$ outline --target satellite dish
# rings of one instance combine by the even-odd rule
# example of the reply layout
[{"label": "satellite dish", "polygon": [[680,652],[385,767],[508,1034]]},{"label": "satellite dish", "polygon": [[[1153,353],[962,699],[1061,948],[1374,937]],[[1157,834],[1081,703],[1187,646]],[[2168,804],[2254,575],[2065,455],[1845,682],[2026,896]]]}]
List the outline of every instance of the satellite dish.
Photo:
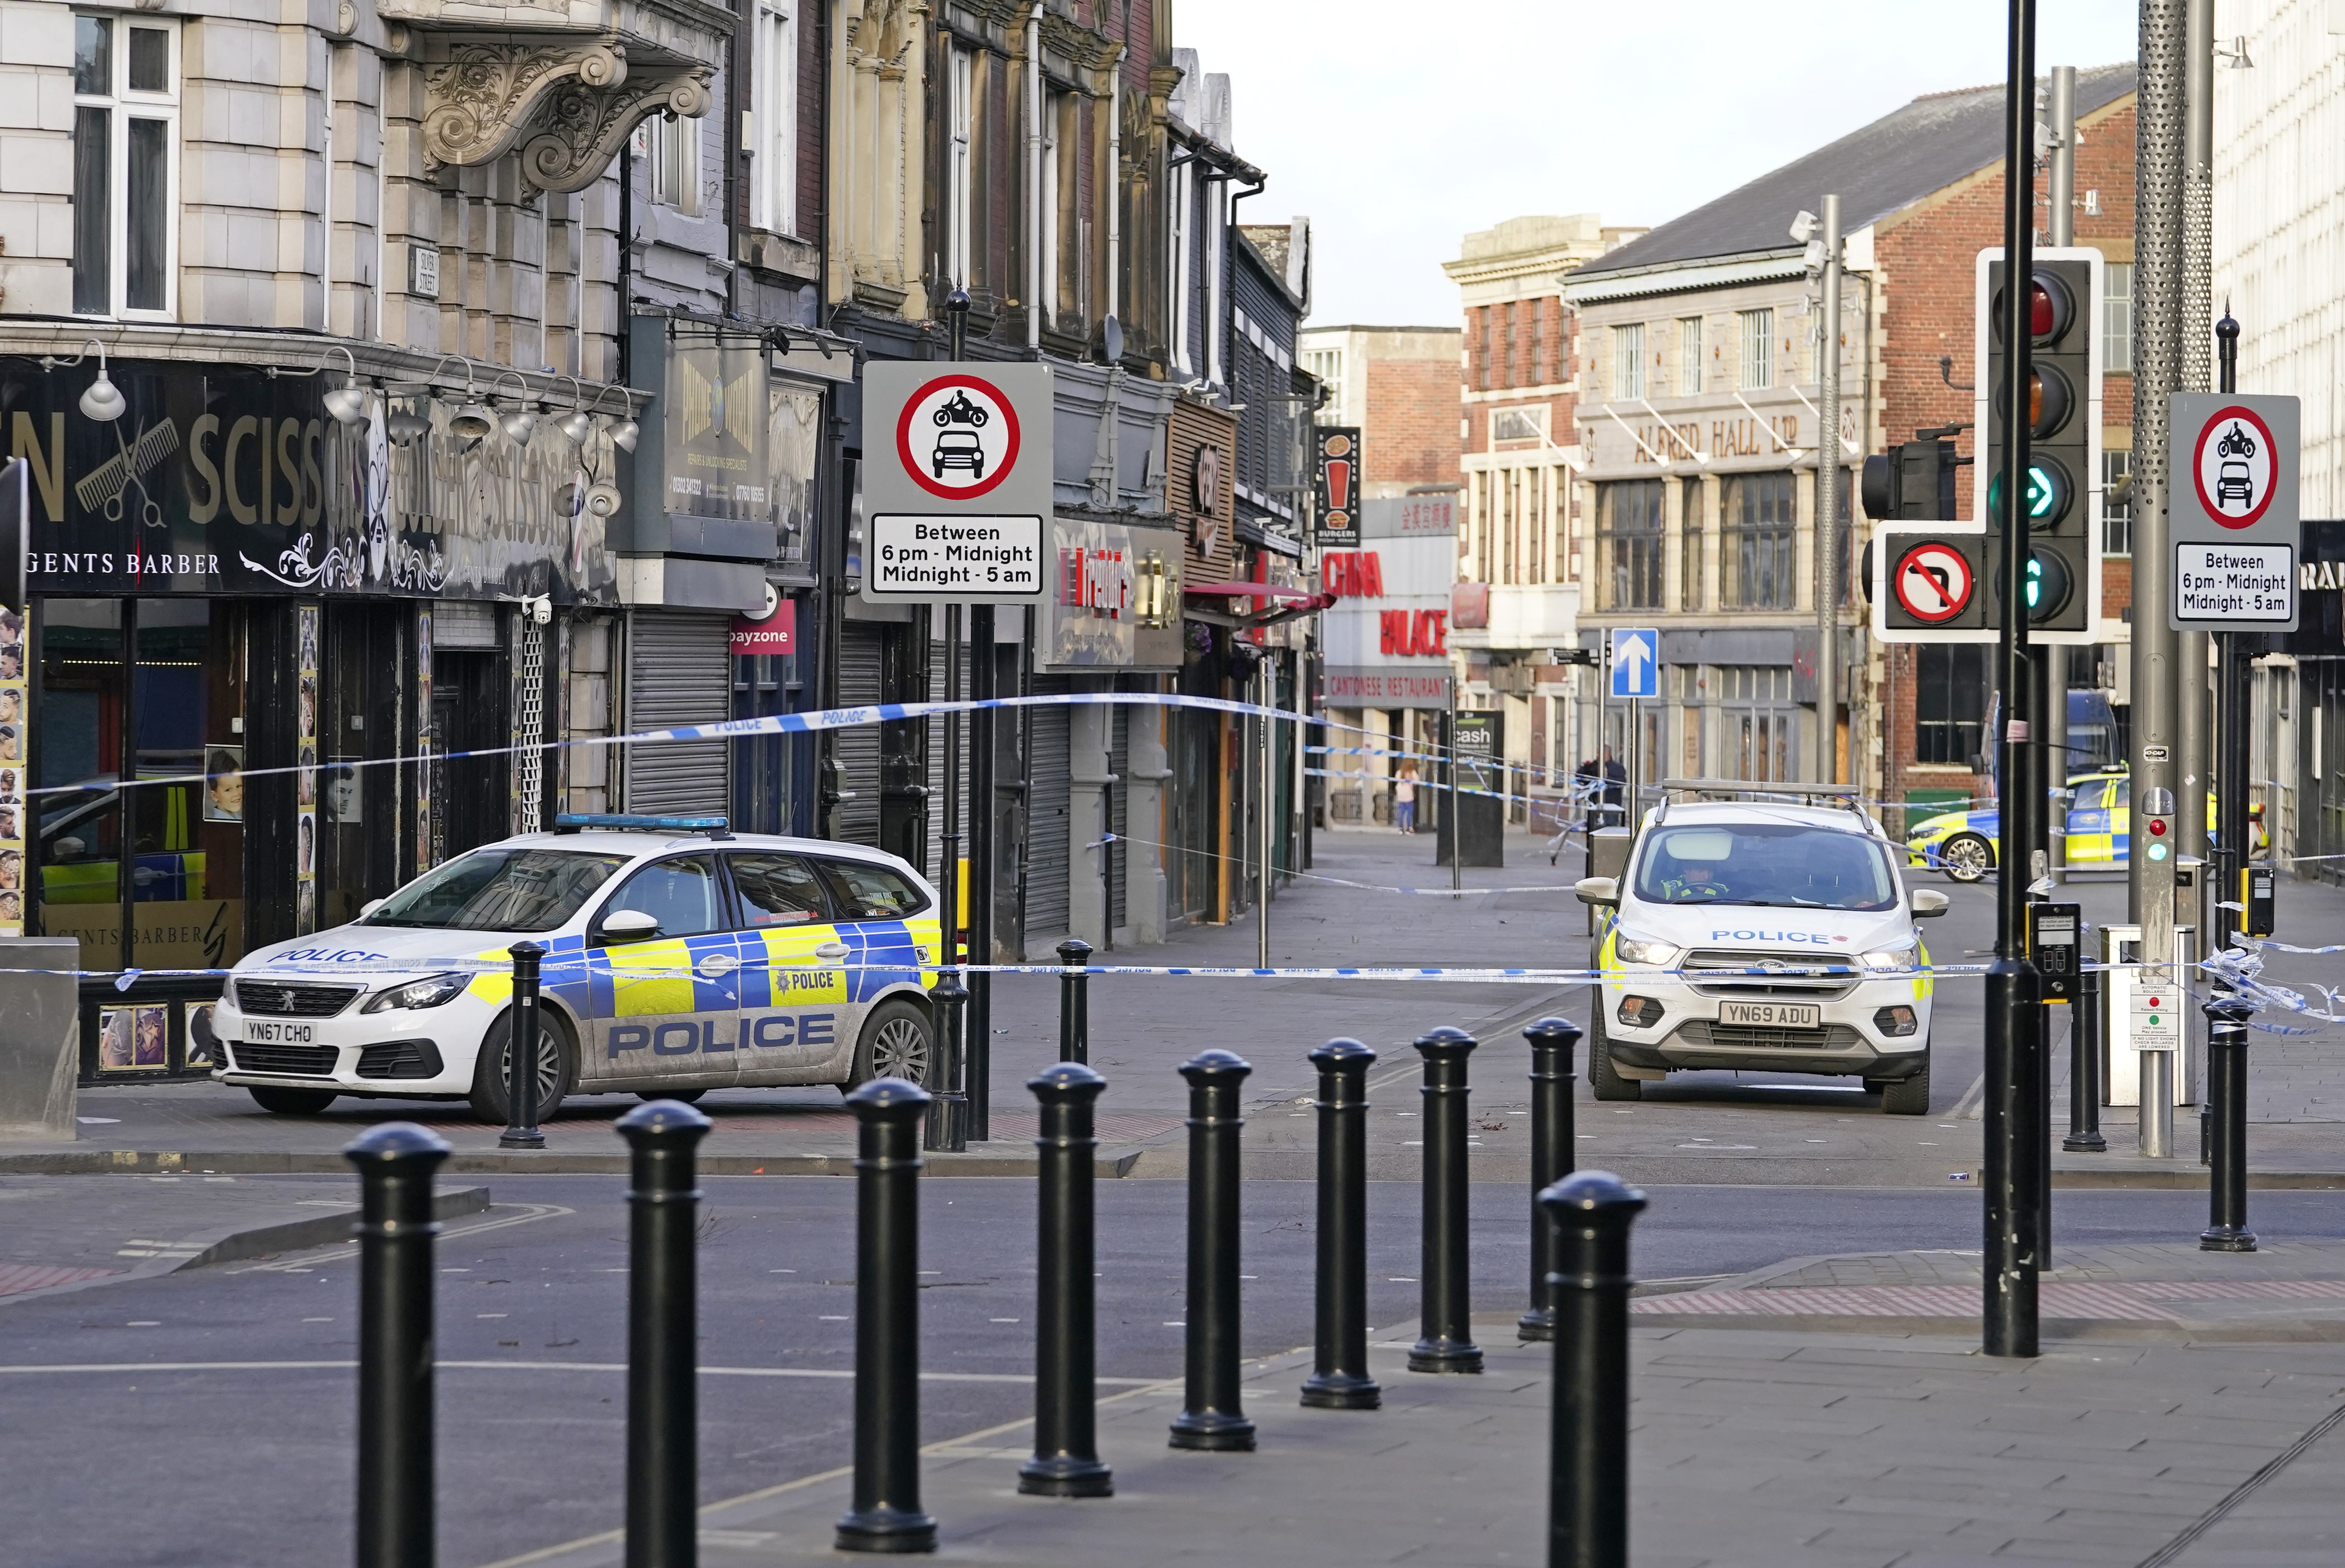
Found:
[{"label": "satellite dish", "polygon": [[1102,356],[1103,363],[1113,364],[1120,362],[1123,356],[1124,349],[1123,331],[1116,316],[1109,315],[1103,319],[1101,330]]}]

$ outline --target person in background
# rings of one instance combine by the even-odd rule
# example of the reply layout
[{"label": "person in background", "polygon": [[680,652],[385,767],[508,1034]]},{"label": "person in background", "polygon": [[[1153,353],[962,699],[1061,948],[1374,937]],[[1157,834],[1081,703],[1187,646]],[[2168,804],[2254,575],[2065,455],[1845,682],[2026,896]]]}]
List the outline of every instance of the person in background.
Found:
[{"label": "person in background", "polygon": [[1414,762],[1405,761],[1395,784],[1394,794],[1396,828],[1399,833],[1413,835],[1415,831],[1415,802],[1418,774]]},{"label": "person in background", "polygon": [[1612,747],[1607,746],[1604,751],[1603,772],[1604,782],[1603,799],[1609,820],[1616,825],[1626,824],[1626,818],[1623,809],[1623,789],[1628,776],[1624,766],[1615,754]]}]

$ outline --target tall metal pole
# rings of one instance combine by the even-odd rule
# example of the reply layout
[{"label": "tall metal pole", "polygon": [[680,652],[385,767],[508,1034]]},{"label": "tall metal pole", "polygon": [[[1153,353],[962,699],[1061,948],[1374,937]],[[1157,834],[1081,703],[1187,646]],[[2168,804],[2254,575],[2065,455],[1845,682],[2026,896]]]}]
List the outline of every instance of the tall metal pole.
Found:
[{"label": "tall metal pole", "polygon": [[[2034,707],[2042,732],[2041,753],[2046,782],[2046,835],[2049,879],[2056,885],[2065,884],[2067,862],[2066,819],[2069,802],[2067,781],[2073,767],[2067,731],[2069,648],[2053,643],[2038,650],[2041,699]],[[2076,112],[2076,67],[2066,66],[2050,68],[2047,109],[2051,137],[2047,187],[2047,239],[2051,248],[2067,248],[2075,243]],[[2087,475],[2082,482],[2096,490],[2100,475]],[[2086,530],[2097,531],[2099,520],[2088,517]],[[2098,549],[2100,541],[2088,538],[2087,549]],[[2100,607],[2094,605],[2089,612],[2096,616]]]},{"label": "tall metal pole", "polygon": [[[2248,929],[2241,875],[2252,855],[2250,813],[2250,661],[2244,644],[2250,633],[2234,631],[2218,633],[2221,734],[2213,774],[2218,798],[2219,853],[2208,857],[2208,881],[2217,891],[2200,903],[2207,915],[2197,950],[2202,956],[2227,951],[2232,935]],[[2238,347],[2241,326],[2227,310],[2214,329],[2219,343],[2219,387],[2223,393],[2236,393]]]},{"label": "tall metal pole", "polygon": [[1821,288],[1822,322],[1817,349],[1820,367],[1818,459],[1815,507],[1818,750],[1817,782],[1839,783],[1837,747],[1840,522],[1838,511],[1841,462],[1841,356],[1840,335],[1842,270],[1841,197],[1835,193],[1821,197],[1823,258]]},{"label": "tall metal pole", "polygon": [[[1266,712],[1255,716],[1256,758],[1257,967],[1270,968],[1270,904],[1274,880],[1272,861],[1274,840],[1275,791],[1273,763],[1274,745],[1271,733],[1271,722]],[[1275,676],[1267,648],[1256,663],[1258,688],[1257,706],[1266,711],[1275,705]]]},{"label": "tall metal pole", "polygon": [[[945,764],[944,826],[939,870],[943,972],[931,995],[938,1017],[936,1061],[929,1087],[934,1095],[924,1125],[924,1147],[931,1150],[961,1151],[968,1142],[967,1106],[963,1080],[966,990],[960,976],[961,714],[949,710],[945,718]],[[945,612],[946,703],[958,703],[961,689],[961,607],[949,604]]]},{"label": "tall metal pole", "polygon": [[2045,1112],[2035,1095],[2042,1019],[2036,971],[2025,952],[2024,932],[2029,822],[2042,804],[2026,798],[2028,652],[2025,583],[2028,543],[2033,310],[2035,0],[2011,0],[2007,59],[2005,278],[1994,327],[2005,343],[2003,382],[1993,390],[2003,444],[1998,521],[2004,536],[1998,683],[2004,696],[2002,733],[1995,737],[2000,780],[1996,956],[1987,973],[1985,1058],[1984,1340],[1988,1354],[2033,1357],[2037,1348],[2037,1282],[2041,1261],[2037,1120]]},{"label": "tall metal pole", "polygon": [[1462,824],[1460,820],[1457,752],[1457,681],[1454,672],[1451,680],[1443,751],[1447,789],[1442,805],[1445,819],[1441,825],[1448,839],[1453,890],[1462,890]]},{"label": "tall metal pole", "polygon": [[[2186,0],[2186,30],[2179,320],[2179,389],[2212,391],[2212,98],[2214,29],[2213,0]],[[2189,890],[2178,895],[2176,923],[2194,925],[2198,933],[2195,951],[2202,956],[2217,948],[2208,931],[2221,920],[2218,901],[2236,897],[2236,891],[2209,894],[2209,835],[2206,800],[2217,763],[2208,676],[2209,632],[2196,630],[2176,632],[2175,737],[2176,855],[2196,858],[2203,866]],[[2175,1058],[2177,1077],[2187,1073],[2187,1053]]]}]

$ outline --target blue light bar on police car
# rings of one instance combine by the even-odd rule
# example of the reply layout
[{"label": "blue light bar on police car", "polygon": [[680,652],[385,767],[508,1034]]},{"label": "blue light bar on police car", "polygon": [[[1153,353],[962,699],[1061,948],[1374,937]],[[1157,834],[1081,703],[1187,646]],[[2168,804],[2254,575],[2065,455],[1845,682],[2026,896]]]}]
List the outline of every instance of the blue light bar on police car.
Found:
[{"label": "blue light bar on police car", "polygon": [[720,815],[659,815],[609,814],[561,814],[554,818],[553,831],[558,834],[573,834],[587,830],[699,833],[715,839],[730,837],[727,816]]}]

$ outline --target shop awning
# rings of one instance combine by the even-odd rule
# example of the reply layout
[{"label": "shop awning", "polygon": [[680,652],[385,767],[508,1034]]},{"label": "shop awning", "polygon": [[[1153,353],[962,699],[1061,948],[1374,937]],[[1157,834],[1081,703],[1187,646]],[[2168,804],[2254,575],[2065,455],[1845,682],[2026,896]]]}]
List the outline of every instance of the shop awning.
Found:
[{"label": "shop awning", "polygon": [[1247,597],[1290,601],[1325,600],[1315,608],[1323,608],[1334,602],[1335,595],[1318,593],[1307,588],[1281,586],[1264,582],[1235,581],[1214,583],[1183,585],[1184,597]]}]

